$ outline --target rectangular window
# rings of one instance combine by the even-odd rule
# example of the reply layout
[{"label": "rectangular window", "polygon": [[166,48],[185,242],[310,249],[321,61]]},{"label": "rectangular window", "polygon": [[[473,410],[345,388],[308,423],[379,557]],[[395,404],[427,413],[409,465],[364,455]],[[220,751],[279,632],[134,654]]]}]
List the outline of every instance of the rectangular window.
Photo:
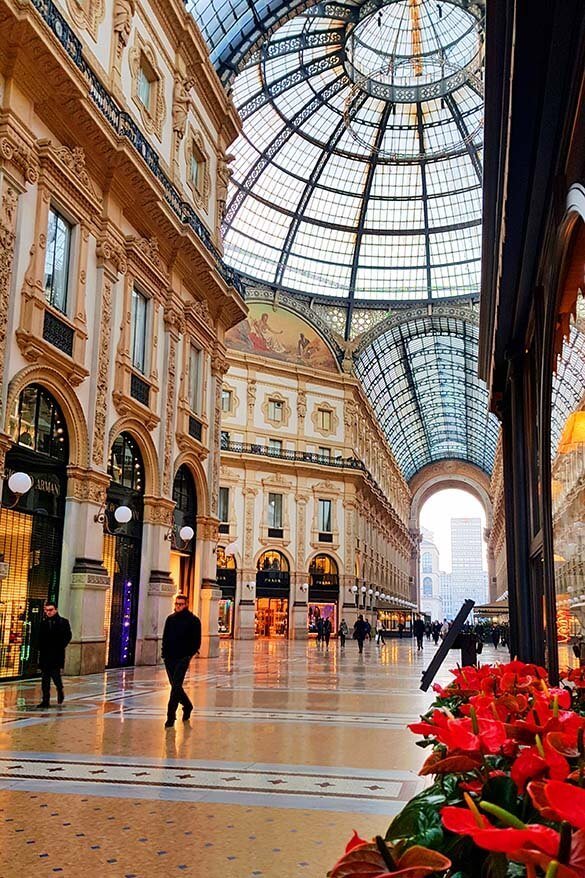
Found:
[{"label": "rectangular window", "polygon": [[131,315],[131,348],[132,366],[143,374],[146,372],[146,335],[147,313],[148,299],[135,289],[132,292]]},{"label": "rectangular window", "polygon": [[318,453],[320,457],[326,460],[330,460],[331,458],[331,449],[326,447],[319,447],[318,449]]},{"label": "rectangular window", "polygon": [[268,415],[270,420],[277,422],[282,422],[283,418],[283,408],[284,404],[282,401],[278,400],[269,399],[268,404]]},{"label": "rectangular window", "polygon": [[221,408],[222,412],[227,413],[231,412],[232,404],[232,391],[226,389],[222,389],[221,394]]},{"label": "rectangular window", "polygon": [[270,438],[268,444],[268,449],[270,453],[277,454],[281,454],[283,446],[282,440]]},{"label": "rectangular window", "polygon": [[192,411],[198,413],[200,412],[201,398],[201,368],[202,350],[191,344],[189,358],[189,404]]},{"label": "rectangular window", "polygon": [[268,527],[273,528],[282,529],[283,525],[282,506],[283,494],[269,493],[268,498]]},{"label": "rectangular window", "polygon": [[220,522],[229,522],[229,487],[219,487],[219,494],[218,513]]},{"label": "rectangular window", "polygon": [[48,223],[45,261],[44,278],[45,295],[50,305],[65,314],[67,309],[67,301],[72,227],[54,208],[50,208]]},{"label": "rectangular window", "polygon": [[331,524],[332,504],[330,500],[319,499],[318,504],[318,528],[319,532],[325,532],[330,533],[332,529]]},{"label": "rectangular window", "polygon": [[324,409],[318,409],[318,424],[320,429],[329,432],[331,431],[332,418],[331,417],[331,411]]},{"label": "rectangular window", "polygon": [[142,57],[138,72],[137,85],[137,94],[138,98],[145,108],[150,110],[151,106],[152,87],[156,77],[155,77],[150,65],[144,57]]},{"label": "rectangular window", "polygon": [[201,185],[202,163],[196,151],[196,147],[194,143],[192,146],[192,152],[190,162],[190,182],[197,191]]}]

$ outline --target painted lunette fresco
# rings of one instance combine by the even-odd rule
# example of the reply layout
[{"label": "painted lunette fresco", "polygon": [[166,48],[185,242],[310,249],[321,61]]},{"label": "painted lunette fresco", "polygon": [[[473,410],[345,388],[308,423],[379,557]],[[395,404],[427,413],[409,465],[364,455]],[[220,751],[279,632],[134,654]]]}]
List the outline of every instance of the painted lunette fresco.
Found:
[{"label": "painted lunette fresco", "polygon": [[309,324],[290,311],[262,303],[250,303],[248,318],[227,332],[226,344],[233,349],[291,363],[308,366],[327,371],[339,371],[335,359],[325,342]]}]

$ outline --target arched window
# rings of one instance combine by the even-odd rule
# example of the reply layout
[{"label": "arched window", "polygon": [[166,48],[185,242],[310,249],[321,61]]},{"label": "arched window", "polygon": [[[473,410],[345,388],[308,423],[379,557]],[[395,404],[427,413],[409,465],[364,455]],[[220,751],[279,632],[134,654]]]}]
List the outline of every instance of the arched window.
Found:
[{"label": "arched window", "polygon": [[68,443],[66,426],[61,410],[49,392],[39,385],[32,384],[24,388],[20,395],[11,418],[10,429],[13,440],[17,445],[59,461],[68,461]]},{"label": "arched window", "polygon": [[257,570],[260,572],[268,571],[283,572],[289,572],[288,561],[279,551],[270,550],[263,553],[258,560],[257,565]]},{"label": "arched window", "polygon": [[422,573],[428,573],[432,572],[433,568],[432,561],[432,556],[430,552],[425,552],[422,556]]},{"label": "arched window", "polygon": [[144,469],[141,454],[136,442],[129,433],[121,433],[113,443],[109,461],[108,472],[113,482],[123,487],[139,493],[144,493]]},{"label": "arched window", "polygon": [[433,582],[431,577],[425,577],[423,580],[423,597],[432,597],[433,593]]},{"label": "arched window", "polygon": [[189,526],[196,532],[197,502],[195,484],[191,473],[187,466],[183,465],[177,470],[173,484],[173,491],[172,496],[175,503],[173,540],[172,545],[173,549],[191,553],[195,552],[195,536],[190,542],[188,547],[184,547],[178,535],[182,527]]}]

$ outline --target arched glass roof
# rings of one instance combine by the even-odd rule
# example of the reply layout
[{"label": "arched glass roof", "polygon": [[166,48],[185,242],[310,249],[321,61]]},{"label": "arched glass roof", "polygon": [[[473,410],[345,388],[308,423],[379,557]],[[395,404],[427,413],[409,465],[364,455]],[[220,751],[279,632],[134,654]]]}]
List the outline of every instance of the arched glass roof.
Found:
[{"label": "arched glass roof", "polygon": [[356,370],[380,423],[388,436],[390,445],[406,479],[410,479],[419,469],[434,461],[445,459],[463,459],[475,464],[489,474],[493,466],[499,427],[498,419],[488,411],[488,396],[486,386],[477,376],[478,327],[459,318],[428,316],[396,325],[380,336],[359,355]]},{"label": "arched glass roof", "polygon": [[244,132],[232,148],[235,157],[224,225],[225,257],[232,266],[253,279],[313,296],[386,302],[477,295],[479,291],[481,192],[482,85],[478,75],[482,61],[481,22],[459,4],[426,0],[369,0],[365,3],[320,4],[286,22],[264,41],[233,82],[234,97],[244,122]]}]

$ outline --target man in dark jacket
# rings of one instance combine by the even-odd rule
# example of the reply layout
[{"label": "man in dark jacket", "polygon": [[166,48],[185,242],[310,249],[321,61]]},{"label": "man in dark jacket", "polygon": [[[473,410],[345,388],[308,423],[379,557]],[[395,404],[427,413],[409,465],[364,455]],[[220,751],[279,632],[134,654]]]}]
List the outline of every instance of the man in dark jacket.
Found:
[{"label": "man in dark jacket", "polygon": [[367,626],[361,613],[354,625],[353,634],[353,638],[357,640],[358,644],[359,654],[363,653],[363,649],[364,641],[367,635]]},{"label": "man in dark jacket", "polygon": [[199,618],[189,611],[187,607],[187,598],[183,595],[177,595],[175,599],[175,610],[173,614],[167,617],[163,633],[162,648],[162,655],[171,687],[167,710],[167,719],[164,728],[169,728],[174,725],[178,704],[183,706],[183,721],[188,721],[194,707],[183,688],[183,683],[191,658],[199,651],[201,644],[201,624]]},{"label": "man in dark jacket", "polygon": [[424,620],[419,616],[414,622],[413,627],[413,631],[416,638],[418,651],[423,650],[423,639],[425,632],[425,624]]},{"label": "man in dark jacket", "polygon": [[72,634],[69,621],[59,615],[56,605],[51,602],[46,602],[44,606],[44,614],[40,624],[39,633],[39,658],[38,662],[42,675],[42,700],[36,707],[40,709],[50,707],[50,682],[52,678],[56,688],[58,705],[64,702],[64,692],[61,674],[65,661],[65,649],[71,640]]}]

